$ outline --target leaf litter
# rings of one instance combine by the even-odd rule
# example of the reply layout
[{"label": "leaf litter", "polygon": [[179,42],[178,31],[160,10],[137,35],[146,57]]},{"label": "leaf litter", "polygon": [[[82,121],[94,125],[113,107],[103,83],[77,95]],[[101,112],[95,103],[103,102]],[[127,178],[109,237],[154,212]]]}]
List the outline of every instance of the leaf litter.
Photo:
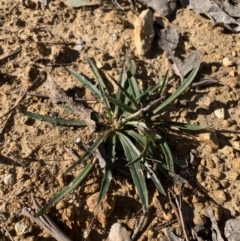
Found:
[{"label": "leaf litter", "polygon": [[96,125],[95,121],[91,119],[91,116],[92,110],[86,107],[82,104],[76,104],[73,99],[73,98],[67,96],[64,92],[56,83],[53,79],[50,73],[48,73],[47,76],[47,80],[45,86],[48,94],[51,100],[54,104],[63,103],[67,103],[68,107],[72,109],[74,114],[80,118],[80,120],[84,120],[88,126],[90,131],[93,133],[96,129]]}]

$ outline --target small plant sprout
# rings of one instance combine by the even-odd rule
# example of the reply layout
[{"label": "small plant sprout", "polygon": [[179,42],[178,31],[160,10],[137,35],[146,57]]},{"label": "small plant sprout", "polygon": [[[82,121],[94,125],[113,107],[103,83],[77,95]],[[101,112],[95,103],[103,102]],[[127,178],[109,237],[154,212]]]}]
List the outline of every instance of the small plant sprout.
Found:
[{"label": "small plant sprout", "polygon": [[[103,178],[98,201],[101,202],[105,196],[109,188],[113,175],[113,170],[115,162],[125,162],[125,167],[129,170],[140,199],[144,214],[148,211],[149,202],[148,195],[148,190],[146,182],[146,175],[151,178],[159,192],[166,196],[166,193],[156,170],[164,174],[163,176],[172,180],[174,172],[174,160],[168,144],[165,140],[161,133],[163,128],[176,127],[183,130],[199,131],[206,128],[202,126],[170,121],[166,121],[166,107],[187,89],[192,82],[198,72],[199,66],[195,68],[181,86],[173,93],[169,97],[165,98],[165,94],[168,82],[168,71],[162,80],[142,91],[135,78],[136,72],[136,65],[133,59],[130,62],[130,66],[127,70],[127,55],[126,53],[118,81],[111,77],[111,81],[119,88],[114,95],[110,90],[101,76],[99,71],[90,58],[85,58],[96,79],[96,85],[92,84],[87,78],[75,71],[69,68],[66,69],[83,85],[91,91],[104,106],[104,113],[94,113],[96,126],[100,125],[101,129],[99,136],[85,152],[82,157],[66,170],[67,173],[72,170],[80,164],[85,166],[71,183],[54,196],[36,215],[43,215],[49,207],[57,202],[73,190],[76,189],[93,168],[97,166],[95,155],[99,147],[104,148],[105,154],[103,161],[100,165],[103,170]],[[26,111],[22,112],[30,117],[48,121],[59,124],[66,124],[80,126],[88,126],[87,120],[67,120],[44,116]],[[74,114],[76,107],[73,103],[68,101],[71,110]]]}]

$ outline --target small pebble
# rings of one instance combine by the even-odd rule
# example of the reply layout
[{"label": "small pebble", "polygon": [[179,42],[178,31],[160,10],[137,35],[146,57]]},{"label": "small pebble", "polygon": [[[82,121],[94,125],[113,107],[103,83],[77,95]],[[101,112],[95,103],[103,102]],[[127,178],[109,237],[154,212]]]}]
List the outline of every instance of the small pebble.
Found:
[{"label": "small pebble", "polygon": [[232,56],[235,57],[237,56],[237,52],[236,51],[232,51]]},{"label": "small pebble", "polygon": [[217,167],[216,166],[216,165],[213,160],[209,159],[206,161],[206,167],[209,169]]},{"label": "small pebble", "polygon": [[193,222],[196,226],[200,226],[201,227],[205,225],[206,221],[206,217],[203,215],[198,215],[194,217]]},{"label": "small pebble", "polygon": [[238,73],[234,70],[230,70],[229,73],[230,78],[231,77],[235,77],[237,74]]},{"label": "small pebble", "polygon": [[223,188],[227,188],[229,185],[229,181],[227,180],[221,180],[220,182]]},{"label": "small pebble", "polygon": [[224,204],[222,203],[226,202],[227,199],[225,194],[224,191],[220,190],[217,190],[212,192],[212,196],[214,197],[214,201],[215,200],[221,204]]},{"label": "small pebble", "polygon": [[223,178],[223,174],[217,169],[213,169],[212,171],[211,169],[211,175],[213,175],[216,180],[219,180]]},{"label": "small pebble", "polygon": [[233,161],[232,159],[231,167],[235,169],[240,169],[240,161],[236,159],[234,159]]},{"label": "small pebble", "polygon": [[213,65],[211,66],[211,70],[213,73],[217,71],[217,66]]},{"label": "small pebble", "polygon": [[225,127],[229,127],[231,123],[227,120],[223,120],[223,126]]},{"label": "small pebble", "polygon": [[15,230],[17,234],[17,235],[21,236],[22,235],[32,232],[32,224],[31,226],[28,222],[20,221],[19,222],[15,224]]},{"label": "small pebble", "polygon": [[166,213],[164,211],[163,215],[163,219],[167,221],[169,221],[173,219],[173,216],[170,211]]},{"label": "small pebble", "polygon": [[222,63],[224,67],[228,67],[233,65],[235,63],[227,57],[226,57],[222,59]]},{"label": "small pebble", "polygon": [[214,155],[213,157],[212,155],[212,160],[215,161],[213,162],[217,164],[221,162],[221,159],[218,157]]},{"label": "small pebble", "polygon": [[65,209],[68,205],[68,203],[66,201],[62,200],[63,201],[58,202],[56,206],[57,211],[58,210]]},{"label": "small pebble", "polygon": [[15,182],[15,178],[13,174],[9,174],[3,178],[5,179],[3,180],[6,185],[13,185]]},{"label": "small pebble", "polygon": [[218,61],[219,60],[223,58],[223,55],[220,53],[219,53],[215,55],[215,57]]},{"label": "small pebble", "polygon": [[233,148],[239,151],[240,151],[240,141],[233,141],[232,144]]},{"label": "small pebble", "polygon": [[233,170],[232,170],[228,172],[227,175],[228,179],[230,180],[234,180],[234,181],[239,179],[239,173],[237,171]]}]

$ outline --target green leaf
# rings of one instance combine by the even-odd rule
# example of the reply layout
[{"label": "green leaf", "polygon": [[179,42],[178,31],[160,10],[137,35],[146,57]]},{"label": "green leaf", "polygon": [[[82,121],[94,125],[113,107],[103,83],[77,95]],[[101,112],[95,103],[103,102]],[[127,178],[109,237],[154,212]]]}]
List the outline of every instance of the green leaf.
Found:
[{"label": "green leaf", "polygon": [[105,131],[102,135],[97,138],[94,143],[90,146],[82,157],[72,165],[66,170],[66,173],[72,170],[73,169],[81,163],[86,159],[98,148],[100,144],[104,142],[104,141],[107,137],[112,131],[112,129],[108,129],[110,130]]},{"label": "green leaf", "polygon": [[181,94],[185,91],[194,79],[197,73],[200,66],[199,64],[190,74],[188,77],[180,87],[168,98],[159,106],[154,110],[153,111],[153,115],[157,115],[161,110],[173,101]]},{"label": "green leaf", "polygon": [[185,130],[198,131],[206,129],[206,127],[204,126],[197,125],[185,123],[178,122],[166,121],[161,121],[153,124],[156,124],[168,126],[177,127],[177,128]]},{"label": "green leaf", "polygon": [[132,76],[131,78],[128,78],[128,81],[131,88],[131,91],[133,95],[136,99],[136,102],[138,103],[140,102],[139,99],[140,95],[141,97],[141,92],[137,83],[135,79],[136,78]]},{"label": "green leaf", "polygon": [[135,163],[141,159],[143,159],[147,154],[149,147],[149,143],[150,145],[149,141],[149,137],[146,135],[144,139],[145,139],[144,142],[144,148],[138,157],[128,163],[126,166],[129,166]]},{"label": "green leaf", "polygon": [[113,164],[115,160],[116,148],[116,135],[113,135],[108,138],[107,149],[107,153],[106,151],[107,156],[106,159],[106,163],[104,177],[102,183],[98,200],[98,204],[99,203],[102,201],[106,194],[109,188],[110,183],[112,179],[112,176]]},{"label": "green leaf", "polygon": [[[141,165],[139,161],[132,164],[134,165],[129,166],[130,171],[135,185],[139,195],[141,202],[143,206],[144,213],[148,212],[148,204],[149,206],[148,199],[148,192],[145,179],[144,176],[141,171]],[[140,152],[127,136],[123,135],[122,133],[118,133],[119,139],[123,147],[125,155],[128,161],[130,162],[132,161],[140,155]]]},{"label": "green leaf", "polygon": [[35,119],[52,123],[59,125],[68,126],[72,126],[85,127],[88,125],[84,122],[86,121],[76,120],[71,120],[60,118],[53,117],[49,116],[42,115],[35,113],[23,110],[21,110],[22,113],[31,118]]},{"label": "green leaf", "polygon": [[57,194],[51,199],[48,202],[48,203],[35,214],[36,217],[40,216],[45,213],[50,206],[55,204],[56,203],[61,199],[71,192],[72,190],[76,189],[79,185],[90,172],[94,165],[92,162],[89,162],[84,168],[78,175],[69,185],[64,188]]},{"label": "green leaf", "polygon": [[[113,78],[111,78],[116,85],[118,86],[121,91],[130,101],[135,107],[137,109],[141,108],[140,107],[140,105],[135,101],[134,97],[130,95],[127,91],[128,90],[126,90]],[[116,99],[118,100],[117,97]]]},{"label": "green leaf", "polygon": [[81,84],[86,87],[94,94],[98,97],[99,100],[102,96],[102,95],[98,88],[94,85],[88,80],[83,76],[77,72],[69,68],[66,69],[81,83]]},{"label": "green leaf", "polygon": [[166,196],[166,193],[161,183],[157,177],[155,173],[147,162],[145,162],[144,165],[145,169],[146,169],[155,185],[159,191],[161,193]]},{"label": "green leaf", "polygon": [[159,148],[162,152],[166,160],[168,166],[168,170],[171,172],[174,172],[174,164],[173,159],[170,148],[169,147],[167,143],[159,134],[155,134],[156,143],[158,144]]},{"label": "green leaf", "polygon": [[134,60],[131,60],[131,64],[129,70],[127,72],[127,77],[129,85],[131,88],[133,96],[136,98],[140,96],[141,92],[135,78],[136,70],[136,65]]},{"label": "green leaf", "polygon": [[111,123],[112,120],[112,116],[110,103],[109,102],[105,95],[108,94],[109,94],[109,92],[106,85],[105,84],[97,68],[89,57],[85,57],[85,58],[87,62],[90,66],[92,71],[98,82],[100,86],[101,92],[101,97],[102,97],[105,104],[107,113]]},{"label": "green leaf", "polygon": [[174,183],[174,179],[170,174],[168,168],[168,166],[164,164],[156,162],[155,162],[157,166],[157,167],[162,174],[173,183]]},{"label": "green leaf", "polygon": [[167,71],[162,82],[162,83],[159,93],[160,96],[163,96],[167,88],[168,80],[168,71]]},{"label": "green leaf", "polygon": [[136,111],[134,109],[120,101],[107,94],[104,95],[113,103],[124,111],[126,111],[130,113],[135,113]]},{"label": "green leaf", "polygon": [[159,89],[160,89],[159,91],[159,95],[162,96],[165,91],[166,85],[167,87],[168,77],[168,70],[165,75],[163,80],[158,82],[158,83],[154,85],[147,88],[137,99],[137,102],[139,99],[141,103],[142,102],[145,100],[152,94]]},{"label": "green leaf", "polygon": [[74,114],[74,109],[73,111],[72,107],[67,104],[57,104],[57,106],[67,111],[72,114]]},{"label": "green leaf", "polygon": [[[126,69],[126,64],[127,60],[128,52],[126,51],[122,67],[119,78],[119,84],[123,87],[125,86],[126,78],[124,76]],[[122,93],[120,89],[119,88],[116,94],[116,99],[119,101],[121,101],[123,96],[122,97]],[[118,114],[119,110],[119,106],[117,105],[116,104],[114,112],[114,116],[116,116]]]},{"label": "green leaf", "polygon": [[134,60],[132,59],[130,62],[130,67],[128,71],[127,70],[128,77],[131,77],[136,75],[136,64]]}]

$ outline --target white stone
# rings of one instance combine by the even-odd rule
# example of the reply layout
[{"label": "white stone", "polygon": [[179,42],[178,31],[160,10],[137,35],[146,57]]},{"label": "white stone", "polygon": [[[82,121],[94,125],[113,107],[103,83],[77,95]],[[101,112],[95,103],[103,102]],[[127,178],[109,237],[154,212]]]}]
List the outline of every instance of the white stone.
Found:
[{"label": "white stone", "polygon": [[3,181],[5,181],[3,182],[7,185],[13,185],[15,182],[15,178],[13,174],[9,174],[5,176]]},{"label": "white stone", "polygon": [[28,223],[23,221],[19,221],[19,222],[15,224],[15,230],[18,236],[19,234],[19,236],[22,235],[32,232],[33,228],[31,227],[33,226]]},{"label": "white stone", "polygon": [[134,25],[135,27],[134,32],[134,36],[136,48],[139,55],[144,55],[150,50],[151,46],[155,33],[153,25],[153,14],[151,10],[149,9],[147,9],[142,12],[136,20]]},{"label": "white stone", "polygon": [[112,225],[110,231],[108,239],[110,241],[131,241],[130,234],[130,232],[125,229],[127,228],[123,227],[120,223],[116,223]]}]

